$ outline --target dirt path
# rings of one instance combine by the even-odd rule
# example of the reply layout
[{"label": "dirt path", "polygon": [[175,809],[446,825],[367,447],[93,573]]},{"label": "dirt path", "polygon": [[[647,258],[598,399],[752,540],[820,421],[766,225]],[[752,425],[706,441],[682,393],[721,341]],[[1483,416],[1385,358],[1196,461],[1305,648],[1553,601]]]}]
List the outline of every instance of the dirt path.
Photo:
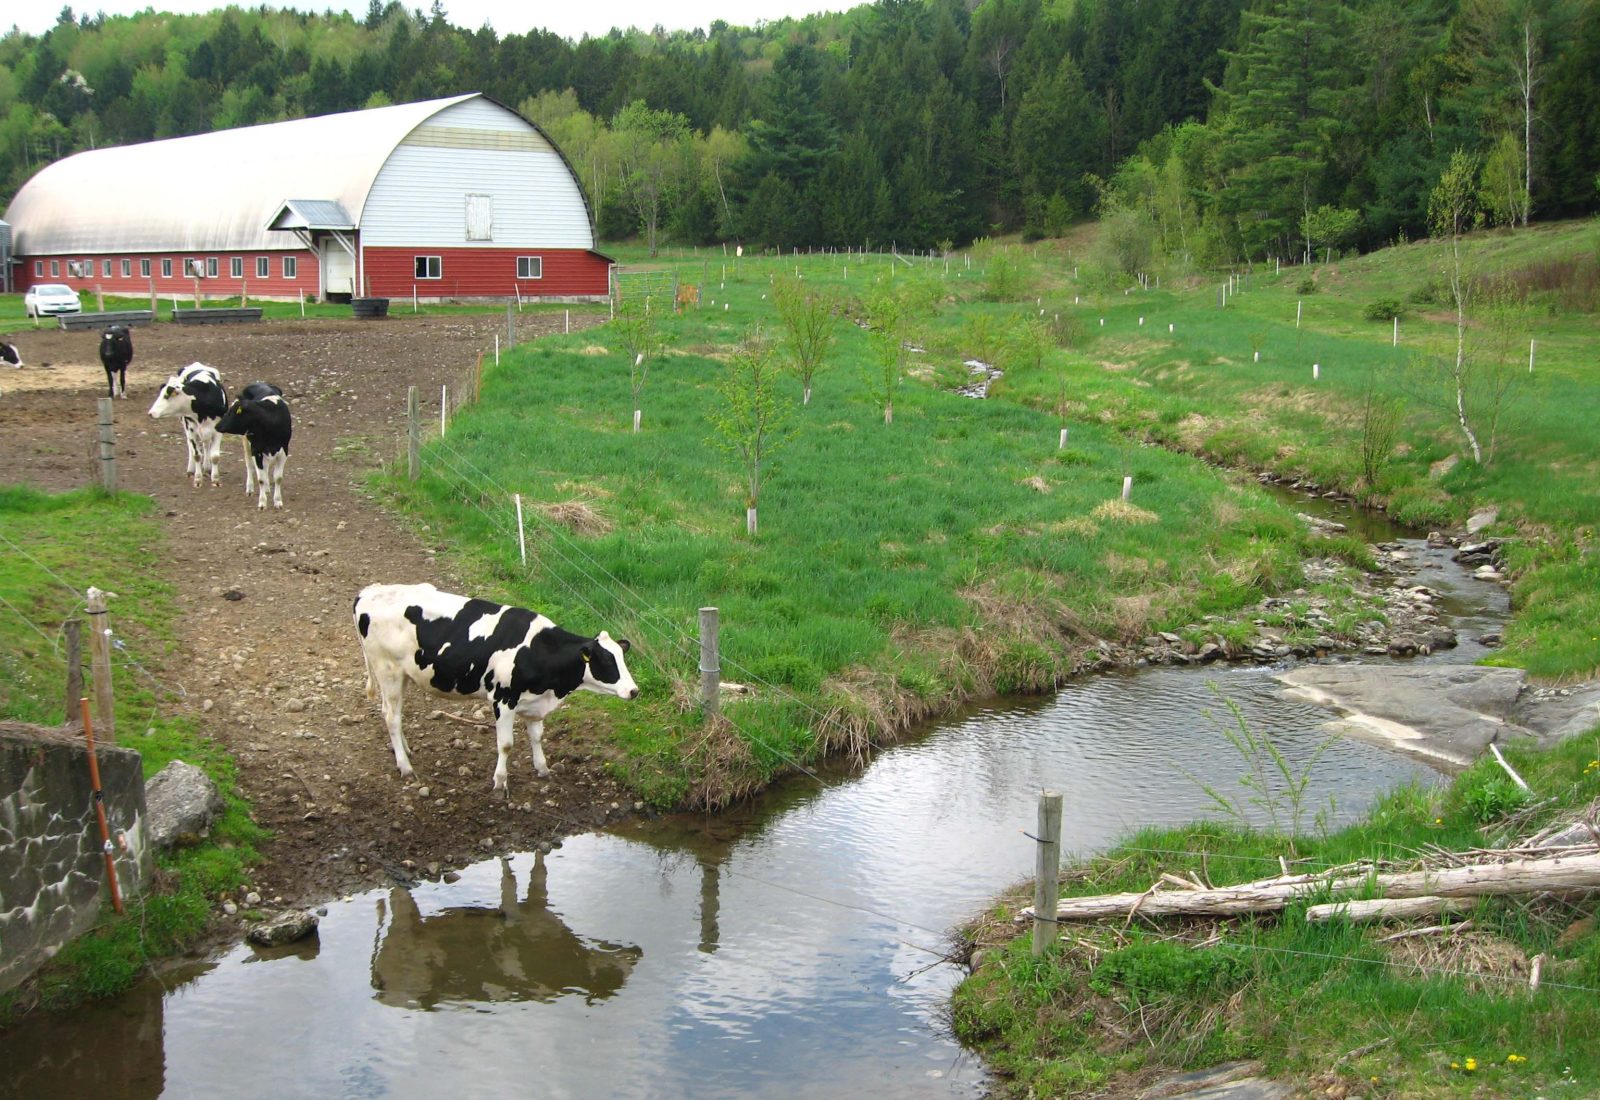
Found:
[{"label": "dirt path", "polygon": [[[240,784],[259,822],[275,832],[252,887],[269,900],[310,901],[362,885],[442,871],[498,851],[528,848],[629,812],[633,806],[555,721],[545,743],[555,775],[540,783],[520,742],[511,758],[511,803],[492,798],[493,731],[429,716],[447,701],[407,690],[407,732],[420,778],[401,782],[375,706],[369,705],[348,607],[355,592],[372,581],[453,583],[437,552],[361,494],[359,480],[403,433],[406,386],[419,385],[426,415],[437,416],[440,385],[463,375],[492,342],[504,320],[486,315],[364,321],[284,322],[196,329],[168,325],[137,329],[128,400],[117,405],[119,484],[157,500],[169,538],[168,576],[178,592],[180,653],[160,673],[188,693],[171,705],[194,712],[206,734],[225,744],[238,760]],[[28,368],[0,374],[0,481],[60,490],[91,482],[96,399],[107,392],[96,354],[97,333],[44,330],[12,333]],[[150,421],[145,412],[166,375],[193,360],[215,366],[231,390],[258,379],[279,384],[295,414],[295,433],[280,512],[259,512],[243,491],[242,440],[225,441],[220,488],[192,489],[186,475],[177,421]],[[524,314],[521,339],[563,322]],[[473,707],[448,704],[447,710],[465,717]]]}]

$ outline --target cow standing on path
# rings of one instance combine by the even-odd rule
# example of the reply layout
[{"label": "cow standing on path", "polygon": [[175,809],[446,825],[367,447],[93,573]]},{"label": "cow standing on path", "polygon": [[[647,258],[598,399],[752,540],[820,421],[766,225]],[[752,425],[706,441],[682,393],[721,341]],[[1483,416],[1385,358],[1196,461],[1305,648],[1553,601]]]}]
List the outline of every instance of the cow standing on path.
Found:
[{"label": "cow standing on path", "polygon": [[507,792],[508,755],[513,743],[515,717],[526,717],[533,764],[539,777],[550,773],[542,748],[543,721],[575,691],[585,690],[632,700],[640,693],[624,662],[631,643],[613,639],[604,631],[592,638],[568,632],[534,611],[444,592],[427,583],[369,585],[357,595],[352,609],[367,671],[367,696],[378,694],[398,768],[405,779],[414,775],[402,726],[402,692],[407,679],[438,694],[486,698],[491,704],[496,725],[498,756],[493,785],[497,792]]},{"label": "cow standing on path", "polygon": [[246,468],[245,491],[250,494],[259,480],[258,509],[265,509],[269,491],[275,508],[282,508],[281,484],[292,434],[292,420],[289,407],[278,387],[263,381],[247,385],[215,425],[217,433],[243,435],[246,441]]},{"label": "cow standing on path", "polygon": [[207,472],[214,487],[218,483],[217,468],[222,440],[215,427],[228,407],[227,395],[217,370],[197,362],[168,378],[149,410],[149,416],[154,419],[175,415],[182,417],[188,460],[185,472],[192,474],[194,487],[198,487]]},{"label": "cow standing on path", "polygon": [[13,344],[0,340],[0,364],[8,365],[18,369],[23,367],[22,359],[18,350]]},{"label": "cow standing on path", "polygon": [[109,396],[126,398],[126,371],[134,356],[133,344],[130,331],[126,325],[114,324],[103,331],[99,345],[99,355],[107,376]]}]

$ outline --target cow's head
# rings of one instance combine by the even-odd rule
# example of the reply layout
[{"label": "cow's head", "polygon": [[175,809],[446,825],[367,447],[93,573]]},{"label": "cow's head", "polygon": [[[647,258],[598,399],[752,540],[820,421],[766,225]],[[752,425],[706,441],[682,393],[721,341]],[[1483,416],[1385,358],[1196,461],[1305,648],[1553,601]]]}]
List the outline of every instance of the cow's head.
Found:
[{"label": "cow's head", "polygon": [[594,640],[583,643],[581,652],[584,668],[580,688],[602,694],[614,695],[629,700],[639,697],[639,689],[626,666],[625,655],[631,647],[628,639],[614,640],[603,630]]},{"label": "cow's head", "polygon": [[253,406],[253,402],[243,399],[237,399],[229,404],[226,411],[216,425],[215,430],[220,433],[227,434],[245,434],[248,422],[247,411],[247,406]]},{"label": "cow's head", "polygon": [[192,396],[184,391],[182,379],[177,375],[171,375],[162,386],[148,413],[151,418],[161,418],[167,416],[188,414],[192,409]]}]

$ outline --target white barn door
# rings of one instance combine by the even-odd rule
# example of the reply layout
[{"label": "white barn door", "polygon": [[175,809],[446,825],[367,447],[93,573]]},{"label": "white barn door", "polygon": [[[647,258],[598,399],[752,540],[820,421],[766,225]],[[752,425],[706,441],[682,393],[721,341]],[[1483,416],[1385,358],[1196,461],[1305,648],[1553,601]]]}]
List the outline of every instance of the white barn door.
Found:
[{"label": "white barn door", "polygon": [[354,294],[354,257],[337,241],[331,238],[324,238],[320,243],[319,264],[321,275],[321,291],[324,301],[331,294]]}]

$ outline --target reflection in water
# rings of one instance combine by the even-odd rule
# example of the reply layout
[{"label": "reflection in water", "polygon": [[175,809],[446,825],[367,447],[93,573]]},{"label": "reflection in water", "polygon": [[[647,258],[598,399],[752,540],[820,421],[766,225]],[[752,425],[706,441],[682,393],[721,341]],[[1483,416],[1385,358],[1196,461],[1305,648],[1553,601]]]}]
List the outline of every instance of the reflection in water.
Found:
[{"label": "reflection in water", "polygon": [[[1269,668],[1212,665],[1083,678],[1049,699],[992,702],[877,757],[863,774],[807,776],[726,813],[633,822],[612,832],[573,837],[549,858],[550,894],[543,857],[521,855],[462,868],[460,879],[330,903],[313,956],[271,957],[240,947],[182,994],[161,1001],[154,986],[113,1008],[0,1043],[0,1095],[135,1097],[409,1097],[538,1095],[572,1097],[823,1100],[871,1093],[875,1100],[949,1100],[981,1094],[986,1082],[940,1024],[957,970],[928,964],[944,930],[981,909],[995,893],[1033,871],[1037,791],[1046,786],[1065,792],[1064,851],[1091,854],[1143,827],[1215,816],[1207,786],[1250,802],[1238,779],[1247,765],[1221,734],[1227,715],[1213,683],[1256,731],[1269,731],[1293,772],[1310,777],[1303,804],[1335,824],[1362,811],[1377,791],[1436,778],[1425,766],[1361,742],[1343,741],[1324,752],[1326,710],[1285,699]],[[1451,620],[1497,625],[1499,590],[1467,579],[1455,565],[1413,548]],[[1471,659],[1468,646],[1428,661]]]},{"label": "reflection in water", "polygon": [[623,985],[642,954],[641,948],[588,939],[575,935],[548,906],[547,870],[543,853],[536,855],[525,899],[518,901],[516,880],[509,859],[501,859],[500,907],[459,907],[424,916],[409,890],[395,888],[388,894],[389,919],[383,921],[384,900],[378,900],[381,943],[372,960],[371,981],[380,1002],[391,1006],[430,1009],[440,1004],[552,1000],[567,994],[581,994],[590,1004],[614,995]]},{"label": "reflection in water", "polygon": [[207,964],[166,975],[165,982],[152,978],[141,982],[117,1000],[92,1004],[73,1010],[72,1024],[94,1038],[92,1043],[62,1042],[62,1018],[39,1012],[7,1030],[0,1054],[0,1097],[32,1099],[78,1095],[145,1100],[162,1096],[167,1086],[163,1039],[165,998],[212,968]]}]

